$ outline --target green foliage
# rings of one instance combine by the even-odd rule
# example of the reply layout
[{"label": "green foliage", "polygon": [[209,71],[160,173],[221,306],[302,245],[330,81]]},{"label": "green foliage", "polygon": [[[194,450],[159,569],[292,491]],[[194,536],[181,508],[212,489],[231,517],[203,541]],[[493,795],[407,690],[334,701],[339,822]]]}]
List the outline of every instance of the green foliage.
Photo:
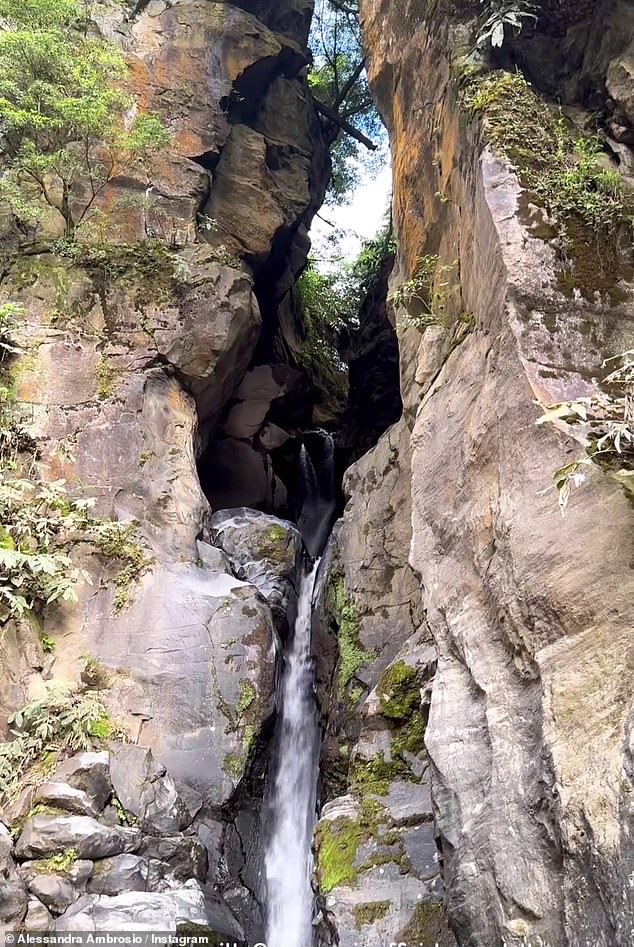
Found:
[{"label": "green foliage", "polygon": [[95,367],[95,375],[98,385],[97,393],[100,400],[104,400],[110,398],[113,393],[113,383],[117,377],[118,373],[117,369],[111,364],[105,356],[101,355],[99,358]]},{"label": "green foliage", "polygon": [[[129,172],[167,144],[170,138],[157,116],[139,113],[130,123],[127,119],[134,101],[122,88],[127,72],[124,57],[113,43],[97,35],[90,18],[90,4],[75,0],[46,0],[36,12],[33,0],[25,4],[10,0],[2,0],[0,7],[3,29],[0,33],[0,110],[3,120],[3,150],[8,160],[0,179],[0,190],[16,216],[33,225],[43,216],[40,198],[63,215],[68,234],[87,219],[99,194],[111,179]],[[87,187],[86,199],[77,200],[75,190],[79,184]]]},{"label": "green foliage", "polygon": [[23,307],[19,304],[5,303],[0,306],[0,360],[9,355],[19,354],[21,350],[15,343],[13,337],[15,329],[22,317],[23,313]]},{"label": "green foliage", "polygon": [[481,0],[483,11],[477,34],[476,46],[482,49],[490,45],[495,48],[503,45],[509,34],[516,37],[521,33],[527,21],[537,21],[536,5],[528,0]]},{"label": "green foliage", "polygon": [[[114,581],[121,594],[150,564],[136,538],[136,526],[92,517],[89,512],[94,503],[91,499],[68,499],[64,481],[43,483],[27,479],[5,479],[0,482],[0,596],[0,609],[5,618],[38,609],[57,600],[77,601],[75,587],[82,577],[88,581],[86,573],[74,567],[69,552],[78,543],[90,543],[111,557],[123,560],[127,564]],[[124,605],[115,601],[115,608]]]},{"label": "green foliage", "polygon": [[563,118],[555,114],[539,97],[520,73],[493,72],[469,80],[462,94],[462,102],[470,111],[485,117],[487,137],[497,151],[507,156],[516,168],[522,184],[565,227],[568,221],[578,221],[596,233],[611,234],[624,223],[631,224],[634,213],[634,199],[617,172],[600,164],[602,149],[598,137],[574,133]]},{"label": "green foliage", "polygon": [[302,364],[325,402],[343,409],[347,399],[347,367],[339,353],[339,339],[358,327],[359,312],[364,299],[376,291],[382,268],[395,252],[395,245],[390,226],[384,226],[375,237],[364,242],[356,259],[351,262],[338,258],[328,270],[319,269],[315,260],[309,260],[296,285],[296,304],[301,313],[305,334],[305,340],[301,355]]},{"label": "green foliage", "polygon": [[564,513],[573,487],[581,485],[585,479],[583,468],[592,463],[597,464],[612,475],[623,487],[630,497],[634,498],[634,349],[606,360],[603,367],[612,366],[612,371],[601,381],[606,390],[601,390],[594,396],[548,406],[545,413],[538,419],[537,424],[549,423],[564,424],[585,447],[585,454],[555,471],[553,477],[558,495],[560,510]]},{"label": "green foliage", "polygon": [[[316,0],[310,42],[314,65],[308,75],[308,84],[315,98],[330,108],[344,120],[350,122],[369,138],[382,134],[381,124],[367,83],[357,3],[349,3],[342,5],[331,0]],[[329,191],[330,200],[341,201],[355,185],[361,144],[344,131],[333,128],[334,141],[331,149],[332,173]]]},{"label": "green foliage", "polygon": [[56,643],[55,639],[50,636],[42,631],[40,631],[39,636],[40,643],[42,647],[43,653],[48,654],[53,653],[55,649]]},{"label": "green foliage", "polygon": [[76,601],[75,587],[82,574],[72,563],[67,551],[69,538],[79,530],[84,529],[88,520],[88,502],[81,500],[69,502],[65,494],[63,481],[47,484],[26,480],[5,479],[0,484],[0,600],[0,607],[4,615],[18,615],[57,600]]},{"label": "green foliage", "polygon": [[447,277],[454,271],[456,264],[440,264],[437,255],[430,254],[419,258],[414,275],[411,279],[406,281],[388,295],[388,301],[398,310],[406,310],[398,317],[398,325],[404,328],[415,328],[424,329],[432,325],[449,325],[449,304],[452,296],[460,288]]},{"label": "green foliage", "polygon": [[21,785],[24,775],[31,766],[53,752],[66,751],[71,752],[96,748],[108,739],[125,739],[125,734],[110,718],[103,704],[95,696],[72,692],[57,691],[50,689],[45,696],[31,702],[15,713],[9,720],[15,738],[0,745],[0,797],[10,797]]},{"label": "green foliage", "polygon": [[45,859],[39,859],[31,862],[31,869],[40,874],[51,874],[66,873],[71,869],[78,858],[78,852],[74,849],[70,848],[52,855]]}]

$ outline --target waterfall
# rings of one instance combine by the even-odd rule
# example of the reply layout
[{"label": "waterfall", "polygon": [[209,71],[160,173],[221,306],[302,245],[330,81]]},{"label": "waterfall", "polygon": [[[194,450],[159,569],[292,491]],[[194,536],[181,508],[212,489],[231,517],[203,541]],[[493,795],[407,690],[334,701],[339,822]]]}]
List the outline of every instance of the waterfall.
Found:
[{"label": "waterfall", "polygon": [[[313,598],[320,560],[316,558],[313,565],[303,574],[298,594],[298,610],[293,634],[287,650],[281,684],[280,717],[277,725],[273,777],[269,802],[271,825],[265,860],[267,891],[267,947],[313,947],[312,927],[313,893],[311,884],[312,862],[312,833],[315,820],[319,746],[320,739],[314,692],[311,634]],[[307,436],[314,442],[312,453],[304,443],[301,450],[300,465],[302,503],[298,523],[309,555],[314,558],[320,555],[328,537],[336,507],[333,439],[326,432],[316,431]]]},{"label": "waterfall", "polygon": [[302,578],[295,630],[286,659],[281,688],[282,706],[278,737],[278,750],[271,802],[273,823],[265,860],[268,902],[267,947],[311,947],[313,894],[310,880],[312,867],[311,844],[315,816],[319,734],[313,690],[313,675],[311,651],[312,600],[319,562]]},{"label": "waterfall", "polygon": [[297,521],[308,552],[313,557],[318,556],[325,545],[331,526],[336,503],[334,464],[334,444],[332,436],[325,431],[317,430],[304,436],[313,442],[313,450],[309,450],[305,442],[302,446],[300,456],[300,467],[302,507]]}]

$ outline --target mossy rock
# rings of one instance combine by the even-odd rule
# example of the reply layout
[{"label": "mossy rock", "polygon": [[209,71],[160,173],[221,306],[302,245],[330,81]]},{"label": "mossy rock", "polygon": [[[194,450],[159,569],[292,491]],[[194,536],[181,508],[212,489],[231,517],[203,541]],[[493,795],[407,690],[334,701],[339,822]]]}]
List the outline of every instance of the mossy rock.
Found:
[{"label": "mossy rock", "polygon": [[422,945],[436,945],[436,947],[455,947],[456,942],[448,926],[445,904],[442,899],[420,900],[416,906],[412,917],[406,926],[395,935],[394,940],[399,943]]},{"label": "mossy rock", "polygon": [[375,923],[386,915],[392,905],[391,900],[383,900],[381,901],[363,902],[355,905],[352,912],[355,920],[355,927],[359,930],[364,926],[370,925]]}]

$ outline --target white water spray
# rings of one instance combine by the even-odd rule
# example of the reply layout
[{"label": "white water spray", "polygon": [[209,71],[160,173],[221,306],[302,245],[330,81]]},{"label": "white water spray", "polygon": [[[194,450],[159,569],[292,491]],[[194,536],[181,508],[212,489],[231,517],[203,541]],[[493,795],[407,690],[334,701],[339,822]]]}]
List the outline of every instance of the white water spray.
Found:
[{"label": "white water spray", "polygon": [[315,815],[319,733],[313,689],[313,673],[311,655],[311,632],[312,602],[319,560],[311,572],[303,577],[299,594],[298,611],[293,638],[287,653],[281,688],[282,699],[276,765],[271,801],[273,823],[265,860],[268,902],[267,947],[313,947],[312,920],[313,894],[310,880],[312,868],[311,844]]}]

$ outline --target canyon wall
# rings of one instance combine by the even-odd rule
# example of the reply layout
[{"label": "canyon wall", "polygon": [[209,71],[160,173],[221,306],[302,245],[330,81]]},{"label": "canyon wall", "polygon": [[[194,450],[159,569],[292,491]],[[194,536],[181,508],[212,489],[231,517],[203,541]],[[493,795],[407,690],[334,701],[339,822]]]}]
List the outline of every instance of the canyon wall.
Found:
[{"label": "canyon wall", "polygon": [[[273,471],[270,452],[298,432],[282,409],[267,439],[260,440],[270,406],[289,395],[310,419],[311,399],[305,376],[290,355],[274,356],[272,342],[253,367],[260,338],[284,340],[277,308],[305,262],[311,216],[322,201],[329,174],[328,149],[305,82],[311,3],[291,0],[273,4],[151,0],[100,8],[99,30],[124,50],[136,106],[159,116],[171,139],[147,164],[115,177],[99,195],[85,225],[72,241],[65,238],[63,219],[51,211],[35,239],[19,245],[20,234],[6,222],[6,253],[0,287],[1,301],[20,307],[19,353],[2,363],[13,422],[23,432],[15,475],[65,483],[65,500],[94,500],[90,515],[101,519],[102,542],[74,542],[72,561],[83,570],[78,603],[53,602],[39,616],[5,617],[0,646],[2,730],[11,739],[8,715],[53,693],[92,687],[129,740],[150,747],[178,785],[198,794],[196,829],[187,818],[182,825],[205,843],[204,868],[180,872],[180,878],[209,879],[236,916],[221,911],[218,932],[234,937],[263,937],[259,810],[263,789],[264,750],[273,715],[281,636],[286,634],[302,547],[296,529],[270,516],[217,521],[202,488],[225,459],[224,476],[243,479],[223,503],[217,495],[212,508],[241,505],[288,512],[287,488]],[[35,788],[15,799],[3,816],[7,825],[20,826],[34,805]],[[76,849],[72,826],[51,845],[25,849],[20,858]],[[22,885],[19,897],[0,910],[1,920],[19,923],[27,907]],[[112,520],[130,525],[128,532],[106,540],[103,531]],[[125,873],[100,892],[111,896],[127,889]],[[79,182],[70,198],[79,209],[91,198]],[[59,915],[70,904],[68,898],[46,902]],[[138,890],[164,890],[163,880],[155,878]],[[112,854],[98,844],[91,858]],[[86,891],[86,873],[73,898]]]},{"label": "canyon wall", "polygon": [[[563,184],[546,194],[549,123],[562,112],[571,127],[589,129],[588,111],[600,111],[605,166],[619,171],[626,193],[632,182],[631,48],[633,4],[541,4],[539,25],[497,52],[474,54],[478,3],[361,1],[370,85],[390,136],[394,179],[393,212],[398,251],[391,283],[400,350],[403,418],[346,476],[348,503],[334,553],[342,597],[329,608],[344,644],[354,624],[353,672],[347,710],[331,711],[330,731],[345,734],[351,765],[340,778],[317,834],[326,910],[347,944],[361,928],[368,943],[379,942],[400,925],[399,939],[434,943],[431,877],[416,858],[401,859],[382,843],[383,823],[399,831],[387,841],[407,848],[407,832],[393,813],[394,799],[405,793],[414,823],[426,825],[425,805],[417,800],[430,779],[450,922],[460,944],[626,945],[632,938],[631,756],[632,720],[632,502],[608,469],[590,465],[561,517],[552,473],[584,452],[566,426],[536,425],[542,406],[591,396],[607,372],[603,361],[632,348],[634,321],[631,232],[615,218],[600,237],[575,210],[566,227],[556,208]],[[422,689],[424,707],[434,675],[424,740],[403,746],[411,736],[406,682]],[[346,832],[362,844],[346,880],[333,871],[332,850]],[[362,785],[388,810],[365,820],[345,793]],[[426,303],[417,276],[432,262]],[[326,739],[326,773],[336,770],[335,748]],[[384,861],[401,867],[375,884]],[[418,907],[407,898],[411,877],[417,878]]]}]

